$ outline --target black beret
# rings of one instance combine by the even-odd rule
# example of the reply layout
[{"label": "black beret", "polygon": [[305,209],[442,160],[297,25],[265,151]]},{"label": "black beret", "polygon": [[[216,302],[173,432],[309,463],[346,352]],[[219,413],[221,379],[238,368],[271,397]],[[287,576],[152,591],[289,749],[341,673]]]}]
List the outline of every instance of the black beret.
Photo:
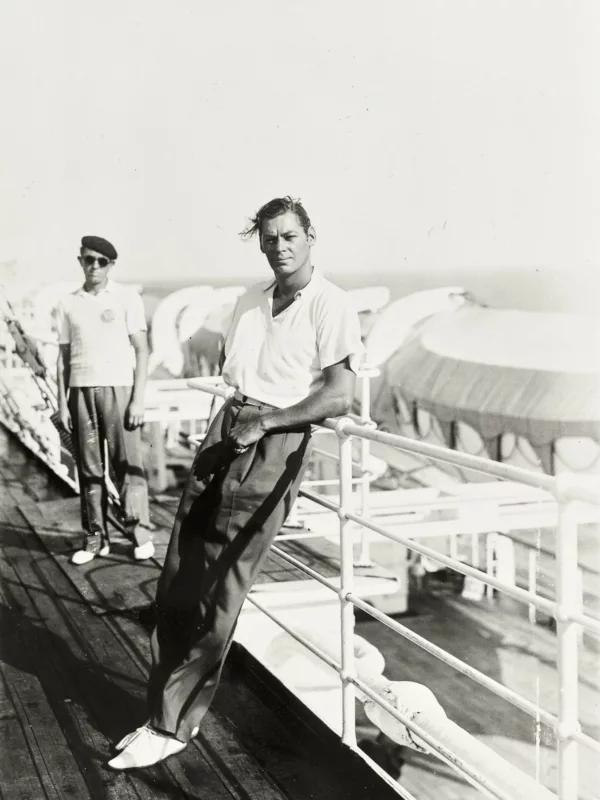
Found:
[{"label": "black beret", "polygon": [[113,261],[117,259],[118,255],[114,246],[107,240],[101,237],[93,236],[84,236],[81,241],[81,247],[100,253],[110,260]]}]

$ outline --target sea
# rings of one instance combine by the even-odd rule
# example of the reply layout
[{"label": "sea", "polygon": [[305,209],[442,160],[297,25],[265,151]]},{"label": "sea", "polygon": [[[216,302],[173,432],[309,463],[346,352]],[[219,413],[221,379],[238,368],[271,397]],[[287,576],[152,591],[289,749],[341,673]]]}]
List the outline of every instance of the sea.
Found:
[{"label": "sea", "polygon": [[[496,308],[512,308],[530,311],[576,313],[596,316],[600,314],[600,269],[559,269],[528,267],[437,268],[433,267],[393,271],[327,275],[333,282],[348,290],[371,286],[385,286],[389,288],[392,301],[418,291],[449,286],[460,287],[469,292],[479,304]],[[256,275],[227,277],[199,274],[196,279],[138,281],[142,286],[147,315],[151,316],[160,299],[177,290],[189,286],[207,284],[217,287],[238,285],[249,286],[262,279]]]}]

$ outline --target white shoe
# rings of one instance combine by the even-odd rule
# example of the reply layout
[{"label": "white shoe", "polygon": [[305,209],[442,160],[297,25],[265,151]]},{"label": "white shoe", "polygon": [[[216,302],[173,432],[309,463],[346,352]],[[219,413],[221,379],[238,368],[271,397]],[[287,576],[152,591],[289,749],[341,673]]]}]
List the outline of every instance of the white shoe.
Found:
[{"label": "white shoe", "polygon": [[143,544],[134,548],[134,560],[144,560],[150,558],[154,556],[155,550],[154,546],[151,540]]},{"label": "white shoe", "polygon": [[83,565],[93,560],[97,555],[102,556],[107,556],[110,552],[110,546],[107,544],[101,547],[97,553],[91,550],[80,549],[74,553],[71,559],[71,563],[78,565]]},{"label": "white shoe", "polygon": [[122,750],[108,762],[108,766],[118,770],[147,767],[157,763],[186,749],[187,743],[174,738],[160,734],[145,725],[125,737],[118,743],[117,748]]},{"label": "white shoe", "polygon": [[[134,731],[134,732],[127,735],[115,745],[115,749],[119,750],[123,750],[134,739],[143,728],[148,728],[151,730],[153,729],[149,728],[150,724],[149,719],[144,725]],[[199,727],[197,726],[192,729],[191,738],[195,738],[199,732]]]}]

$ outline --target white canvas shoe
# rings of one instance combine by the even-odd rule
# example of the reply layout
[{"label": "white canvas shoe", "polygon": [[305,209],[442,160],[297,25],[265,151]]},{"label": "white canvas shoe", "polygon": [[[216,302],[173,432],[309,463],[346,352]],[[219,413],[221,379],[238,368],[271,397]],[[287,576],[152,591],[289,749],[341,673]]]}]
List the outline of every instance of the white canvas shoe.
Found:
[{"label": "white canvas shoe", "polygon": [[83,565],[93,560],[97,555],[102,556],[107,556],[110,552],[110,548],[109,544],[104,544],[97,552],[93,550],[81,549],[76,551],[71,558],[71,563],[78,565]]},{"label": "white canvas shoe", "polygon": [[145,725],[125,737],[118,743],[117,748],[121,750],[107,765],[117,770],[148,767],[182,751],[186,748],[187,743],[159,733]]},{"label": "white canvas shoe", "polygon": [[[146,723],[135,731],[127,735],[114,746],[118,750],[123,750],[138,734],[143,728],[148,728],[151,730],[150,726],[150,722],[149,719]],[[191,738],[195,738],[199,732],[199,727],[197,726],[192,729]]]},{"label": "white canvas shoe", "polygon": [[144,544],[134,547],[134,560],[144,560],[152,557],[155,553],[155,549],[152,541],[149,541]]}]

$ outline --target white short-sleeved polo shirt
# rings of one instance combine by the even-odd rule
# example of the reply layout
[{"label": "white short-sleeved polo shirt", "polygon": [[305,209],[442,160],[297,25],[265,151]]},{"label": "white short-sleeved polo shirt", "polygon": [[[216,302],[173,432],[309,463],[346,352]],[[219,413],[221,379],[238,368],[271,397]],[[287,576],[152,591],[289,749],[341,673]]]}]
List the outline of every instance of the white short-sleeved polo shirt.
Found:
[{"label": "white short-sleeved polo shirt", "polygon": [[147,329],[142,298],[134,289],[108,281],[106,288],[97,294],[86,292],[83,287],[68,295],[57,307],[57,324],[60,344],[70,344],[70,387],[97,386],[133,386],[134,355],[129,336]]},{"label": "white short-sleeved polo shirt", "polygon": [[322,370],[349,357],[352,370],[356,372],[363,358],[363,351],[359,319],[346,292],[329,281],[315,269],[311,280],[296,296],[293,302],[276,316],[272,316],[273,294],[276,284],[273,280],[257,284],[238,300],[225,344],[225,359],[223,367],[223,377],[226,383],[253,398],[280,408],[285,408],[300,402],[323,385]]}]

